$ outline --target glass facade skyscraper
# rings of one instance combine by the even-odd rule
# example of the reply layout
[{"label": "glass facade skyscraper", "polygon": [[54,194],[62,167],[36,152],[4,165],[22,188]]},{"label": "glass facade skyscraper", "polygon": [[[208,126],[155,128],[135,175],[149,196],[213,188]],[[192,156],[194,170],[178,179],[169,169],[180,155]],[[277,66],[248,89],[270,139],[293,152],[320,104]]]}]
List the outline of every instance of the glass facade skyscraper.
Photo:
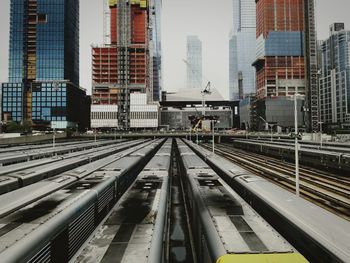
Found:
[{"label": "glass facade skyscraper", "polygon": [[200,39],[196,36],[187,36],[187,88],[202,88],[202,43]]},{"label": "glass facade skyscraper", "polygon": [[331,25],[330,36],[327,40],[322,42],[321,49],[322,50],[321,61],[320,94],[320,115],[321,121],[327,125],[336,124],[346,124],[350,127],[350,31],[345,30],[343,22]]},{"label": "glass facade skyscraper", "polygon": [[3,120],[11,120],[19,122],[28,121],[36,125],[50,125],[57,128],[75,127],[80,122],[82,110],[85,108],[86,92],[79,87],[79,0],[57,0],[53,1],[43,0],[11,0],[10,31],[9,60],[9,82],[3,84]]},{"label": "glass facade skyscraper", "polygon": [[161,44],[161,16],[162,0],[152,0],[152,4],[154,12],[151,17],[152,21],[152,33],[151,42],[153,45],[152,49],[151,49],[153,61],[153,101],[160,101],[162,86],[162,72],[161,70],[162,66],[161,61],[162,63]]},{"label": "glass facade skyscraper", "polygon": [[[234,29],[230,39],[230,71],[229,73],[230,77],[230,100],[237,99],[244,97],[244,95],[252,94],[256,92],[255,77],[255,70],[252,64],[255,60],[256,38],[255,36],[256,32],[256,23],[255,0],[233,0],[233,17],[234,21],[233,26]],[[232,42],[231,42],[235,38],[236,45]],[[232,61],[231,60],[236,60],[236,62]]]}]

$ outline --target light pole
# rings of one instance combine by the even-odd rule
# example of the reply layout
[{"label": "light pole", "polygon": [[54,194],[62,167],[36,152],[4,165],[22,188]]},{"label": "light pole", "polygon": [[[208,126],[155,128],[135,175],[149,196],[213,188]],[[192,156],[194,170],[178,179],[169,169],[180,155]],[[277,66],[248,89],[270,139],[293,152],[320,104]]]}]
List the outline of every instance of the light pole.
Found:
[{"label": "light pole", "polygon": [[212,126],[212,151],[214,155],[215,153],[215,123],[219,123],[219,121],[213,120],[211,120]]},{"label": "light pole", "polygon": [[245,123],[246,135],[246,139],[250,138],[249,137],[249,131],[248,122]]},{"label": "light pole", "polygon": [[55,148],[55,124],[54,123],[50,124],[52,125],[53,131],[53,138],[52,136],[53,140],[53,144],[52,142],[53,148]]},{"label": "light pole", "polygon": [[299,176],[299,152],[298,133],[298,126],[297,107],[297,98],[298,96],[301,100],[302,99],[306,96],[295,93],[294,95],[290,96],[290,100],[294,99],[294,115],[295,135],[295,181],[296,195],[298,196],[300,195]]},{"label": "light pole", "polygon": [[299,155],[298,134],[298,128],[297,109],[297,95],[295,92],[294,99],[294,112],[295,130],[295,170],[296,188],[296,194],[298,197],[300,193],[299,188]]},{"label": "light pole", "polygon": [[196,144],[198,145],[199,144],[198,137],[198,129],[196,129]]},{"label": "light pole", "polygon": [[214,155],[215,152],[215,133],[214,128],[215,120],[210,121],[212,122],[212,151]]},{"label": "light pole", "polygon": [[296,93],[294,95],[294,113],[295,131],[295,171],[296,189],[296,195],[299,196],[300,194],[299,175],[299,152],[298,133],[298,126],[297,107],[297,97],[302,98],[304,98],[304,95],[300,95]]},{"label": "light pole", "polygon": [[323,145],[321,144],[323,144],[322,135],[322,126],[323,122],[321,121],[317,123],[320,124],[320,147],[321,149]]}]

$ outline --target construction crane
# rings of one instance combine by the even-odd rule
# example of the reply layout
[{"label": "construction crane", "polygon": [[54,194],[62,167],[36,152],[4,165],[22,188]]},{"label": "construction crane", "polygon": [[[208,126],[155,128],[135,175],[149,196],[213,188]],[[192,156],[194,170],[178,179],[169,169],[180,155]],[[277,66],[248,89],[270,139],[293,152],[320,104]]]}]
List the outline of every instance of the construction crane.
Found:
[{"label": "construction crane", "polygon": [[[209,81],[207,81],[207,83],[204,89],[201,90],[202,100],[202,116],[205,117],[205,96],[211,94],[211,82]],[[195,73],[191,65],[187,60],[183,59],[183,61],[189,68],[192,72],[193,74]],[[201,84],[201,81],[197,80],[198,83]],[[201,86],[200,88],[202,88]]]},{"label": "construction crane", "polygon": [[[211,94],[211,83],[208,79],[206,86],[201,90],[202,100],[202,115],[200,116],[189,116],[189,119],[193,128],[194,131],[198,131],[199,128],[203,130],[203,121],[208,119],[209,120],[213,120],[217,121],[218,120],[218,116],[206,116],[206,110],[205,112],[206,102],[206,96]],[[187,60],[183,59],[184,63],[188,66],[190,70],[194,73],[194,71],[191,65]],[[197,108],[195,108],[197,112],[198,112]],[[197,80],[199,82],[200,82],[201,85],[201,81]]]}]

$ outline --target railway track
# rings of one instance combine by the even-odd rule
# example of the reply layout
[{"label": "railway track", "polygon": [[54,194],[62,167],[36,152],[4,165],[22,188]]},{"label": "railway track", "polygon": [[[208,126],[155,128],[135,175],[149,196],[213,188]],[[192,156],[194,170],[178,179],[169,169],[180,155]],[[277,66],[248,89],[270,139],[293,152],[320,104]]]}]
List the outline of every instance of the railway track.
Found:
[{"label": "railway track", "polygon": [[[350,221],[350,180],[346,178],[313,169],[309,169],[305,167],[300,167],[300,194],[305,198],[330,211]],[[216,148],[216,153],[259,175],[264,177],[290,191],[295,191],[295,186],[294,165],[270,157],[244,152],[225,145],[221,145]],[[204,144],[203,147],[210,149],[212,146]]]}]

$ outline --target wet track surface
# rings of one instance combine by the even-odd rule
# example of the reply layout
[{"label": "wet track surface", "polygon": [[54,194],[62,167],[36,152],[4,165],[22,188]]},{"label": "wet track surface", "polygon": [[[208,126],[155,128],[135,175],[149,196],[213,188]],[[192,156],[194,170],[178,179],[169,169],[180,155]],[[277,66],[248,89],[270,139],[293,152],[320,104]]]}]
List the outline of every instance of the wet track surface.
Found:
[{"label": "wet track surface", "polygon": [[170,223],[169,250],[169,262],[174,263],[188,263],[193,262],[193,258],[189,233],[188,225],[186,219],[186,212],[184,206],[184,202],[181,189],[180,177],[179,173],[178,164],[174,156],[173,158],[172,184],[171,189],[171,200]]}]

